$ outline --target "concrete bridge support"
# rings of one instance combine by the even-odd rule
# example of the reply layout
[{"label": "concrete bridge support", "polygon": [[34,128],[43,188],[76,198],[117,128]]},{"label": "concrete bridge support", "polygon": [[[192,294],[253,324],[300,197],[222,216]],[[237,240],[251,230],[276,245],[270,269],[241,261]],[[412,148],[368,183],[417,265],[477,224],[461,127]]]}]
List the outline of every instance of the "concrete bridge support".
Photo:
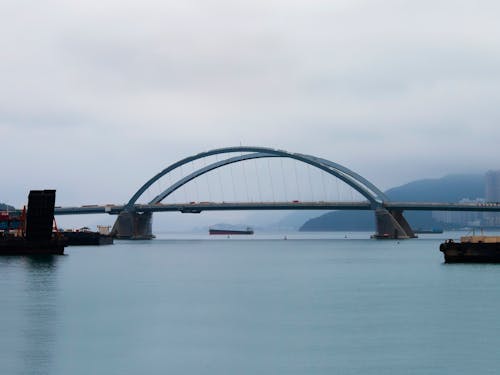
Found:
[{"label": "concrete bridge support", "polygon": [[112,229],[111,235],[115,238],[119,239],[146,240],[154,238],[152,231],[152,212],[144,213],[139,213],[125,210],[119,214]]},{"label": "concrete bridge support", "polygon": [[416,236],[409,224],[404,217],[402,210],[389,210],[382,208],[380,208],[375,211],[377,233],[373,237],[380,239],[402,239],[415,238]]}]

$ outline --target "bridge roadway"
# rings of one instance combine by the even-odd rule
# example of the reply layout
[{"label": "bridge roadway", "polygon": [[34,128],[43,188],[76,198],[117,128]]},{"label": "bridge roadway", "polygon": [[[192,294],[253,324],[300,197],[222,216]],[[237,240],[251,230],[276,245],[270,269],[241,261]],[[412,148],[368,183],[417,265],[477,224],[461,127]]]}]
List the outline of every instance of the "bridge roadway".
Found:
[{"label": "bridge roadway", "polygon": [[[224,202],[220,203],[212,202],[179,203],[175,204],[135,204],[134,207],[135,212],[161,212],[166,211],[171,212],[194,213],[199,213],[203,211],[229,211],[252,210],[370,210],[375,209],[369,201],[349,202],[328,202],[324,201],[314,202],[303,202],[295,201],[293,202]],[[382,202],[380,208],[385,208],[389,210],[399,210],[406,211],[410,210],[425,211],[467,211],[500,212],[500,202],[476,204],[478,203],[448,203],[426,202],[392,202]],[[117,215],[125,209],[126,205],[87,205],[78,207],[55,207],[55,215],[96,214],[100,214],[105,213]]]}]

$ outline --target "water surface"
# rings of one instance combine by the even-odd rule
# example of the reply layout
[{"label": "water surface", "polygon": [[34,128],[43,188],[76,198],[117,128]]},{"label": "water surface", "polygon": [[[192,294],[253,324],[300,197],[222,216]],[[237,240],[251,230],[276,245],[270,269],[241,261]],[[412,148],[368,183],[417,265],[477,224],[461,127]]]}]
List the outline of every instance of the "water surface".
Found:
[{"label": "water surface", "polygon": [[363,374],[497,374],[500,370],[498,351],[500,347],[500,265],[446,265],[438,248],[441,239],[434,236],[408,241],[371,241],[366,234],[331,235],[300,234],[254,236],[250,238],[209,238],[205,236],[164,236],[152,241],[136,242],[118,241],[112,246],[67,248],[67,256],[43,258],[0,257],[0,374]]}]

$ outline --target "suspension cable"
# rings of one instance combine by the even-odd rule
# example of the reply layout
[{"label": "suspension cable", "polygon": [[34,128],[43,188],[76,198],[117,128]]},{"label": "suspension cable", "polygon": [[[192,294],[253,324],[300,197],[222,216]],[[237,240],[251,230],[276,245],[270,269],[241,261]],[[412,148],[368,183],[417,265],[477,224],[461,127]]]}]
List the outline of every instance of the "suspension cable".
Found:
[{"label": "suspension cable", "polygon": [[323,191],[324,195],[324,199],[327,201],[329,200],[327,195],[327,191],[325,185],[325,172],[323,171],[321,171],[320,174],[322,182]]},{"label": "suspension cable", "polygon": [[248,187],[248,185],[245,166],[245,161],[243,161],[240,163],[242,166],[243,174],[244,178],[245,188],[247,198],[247,202],[250,202],[249,192]]},{"label": "suspension cable", "polygon": [[337,190],[337,201],[342,201],[341,193],[340,192],[339,180],[340,179],[336,178],[335,179]]},{"label": "suspension cable", "polygon": [[297,189],[298,199],[301,199],[301,194],[300,189],[298,176],[297,171],[297,164],[296,162],[292,163],[294,164],[295,177],[296,179]]},{"label": "suspension cable", "polygon": [[235,202],[237,201],[236,196],[236,189],[234,179],[234,175],[233,166],[232,163],[229,167],[230,169],[231,177],[233,192],[233,201]]},{"label": "suspension cable", "polygon": [[167,186],[172,186],[172,175],[174,172],[175,171],[170,171],[172,172],[165,175],[166,179]]},{"label": "suspension cable", "polygon": [[267,159],[269,175],[270,176],[270,180],[272,197],[272,201],[275,202],[274,186],[272,176],[270,164],[270,159]]},{"label": "suspension cable", "polygon": [[283,162],[283,158],[278,158],[280,159],[281,169],[281,173],[283,182],[284,190],[285,201],[288,201],[287,186],[284,171]]},{"label": "suspension cable", "polygon": [[[205,180],[207,185],[208,197],[208,201],[212,201],[212,196],[210,186],[209,177],[207,172],[205,175]],[[204,167],[208,166],[207,165],[206,157],[204,158],[203,159],[204,163]]]},{"label": "suspension cable", "polygon": [[[198,183],[198,179],[195,179],[194,184],[195,189],[196,201],[199,202],[200,200],[199,188]],[[190,163],[192,166],[192,172],[194,173],[196,172],[195,161],[193,161]]]},{"label": "suspension cable", "polygon": [[[185,199],[185,202],[188,202],[187,191],[187,189],[185,187],[181,190],[183,190]],[[183,167],[181,164],[180,169],[181,175],[181,179],[185,176],[183,171]]]},{"label": "suspension cable", "polygon": [[309,182],[311,193],[311,197],[312,201],[315,201],[314,196],[315,196],[311,179],[311,168],[309,164],[307,164],[307,170]]},{"label": "suspension cable", "polygon": [[[219,181],[219,182],[221,193],[222,202],[224,202],[224,191],[222,181],[220,168],[217,168],[217,173],[216,171]],[[218,162],[219,161],[218,154],[215,154],[216,162]]]},{"label": "suspension cable", "polygon": [[260,182],[260,176],[257,166],[257,161],[258,160],[254,159],[254,165],[256,172],[256,176],[258,188],[259,198],[260,202],[263,202],[262,195],[261,187]]}]

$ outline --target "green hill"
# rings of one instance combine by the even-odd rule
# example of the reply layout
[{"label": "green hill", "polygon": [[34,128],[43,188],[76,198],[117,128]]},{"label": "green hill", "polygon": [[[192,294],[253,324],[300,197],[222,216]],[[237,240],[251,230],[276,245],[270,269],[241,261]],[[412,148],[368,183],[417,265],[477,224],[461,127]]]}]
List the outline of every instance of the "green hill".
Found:
[{"label": "green hill", "polygon": [[[484,197],[485,187],[484,175],[469,174],[463,175],[451,175],[436,179],[427,179],[419,180],[397,187],[388,190],[386,193],[390,200],[399,201],[432,202],[457,202],[464,198],[468,198],[472,199]],[[374,214],[370,211],[333,211],[312,219],[308,220],[300,227],[299,231],[318,231],[373,230],[375,227]],[[442,224],[436,221],[432,217],[432,213],[427,211],[408,211],[404,214],[412,228],[429,228],[442,227]]]}]

